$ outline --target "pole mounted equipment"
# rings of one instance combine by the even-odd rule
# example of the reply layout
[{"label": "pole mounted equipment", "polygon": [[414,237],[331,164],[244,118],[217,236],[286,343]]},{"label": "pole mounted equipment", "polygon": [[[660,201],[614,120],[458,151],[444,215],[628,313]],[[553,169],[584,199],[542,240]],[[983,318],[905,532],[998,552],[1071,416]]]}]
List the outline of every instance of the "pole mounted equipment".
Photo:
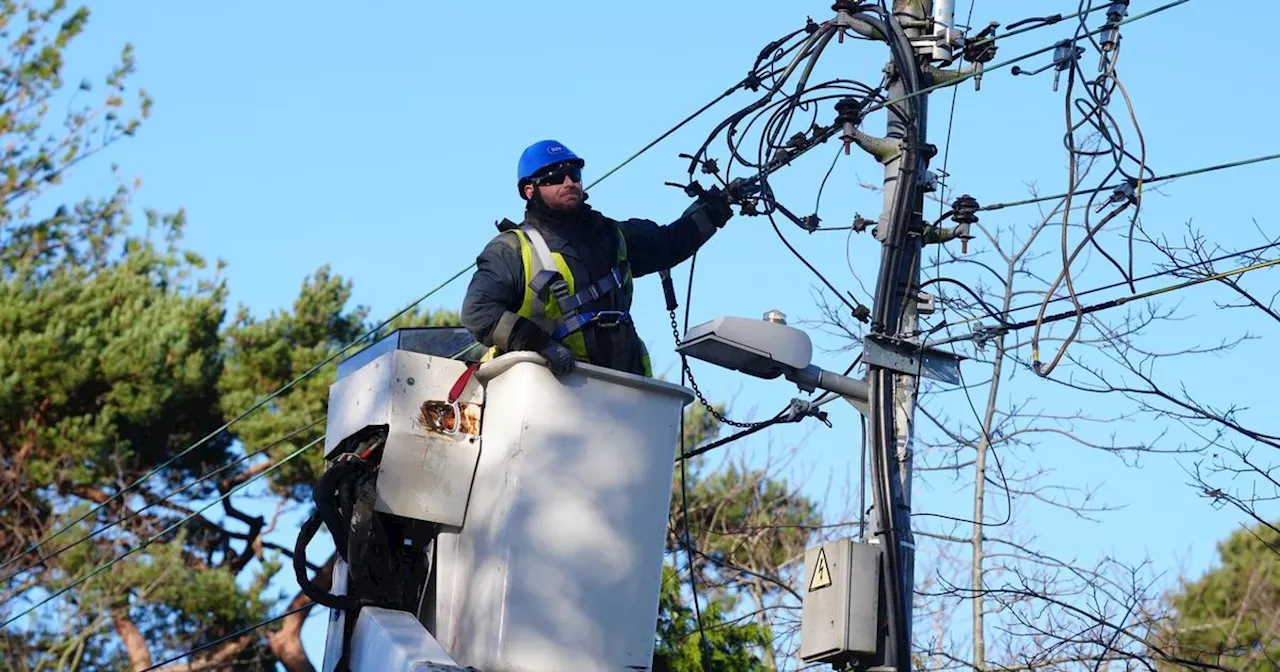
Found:
[{"label": "pole mounted equipment", "polygon": [[1119,47],[1121,39],[1120,28],[1121,21],[1127,16],[1129,7],[1129,0],[1115,0],[1107,10],[1107,22],[1101,35],[1101,51],[1099,63],[1099,72],[1105,72],[1109,58]]},{"label": "pole mounted equipment", "polygon": [[952,219],[957,225],[955,232],[957,237],[962,241],[961,250],[963,254],[967,254],[967,243],[974,237],[971,233],[971,225],[978,223],[979,219],[977,213],[980,207],[976,199],[966,193],[954,199],[952,208],[953,212]]},{"label": "pole mounted equipment", "polygon": [[1071,40],[1063,40],[1055,44],[1053,60],[1047,65],[1033,71],[1026,71],[1016,64],[1011,70],[1013,75],[1021,75],[1034,76],[1051,68],[1055,68],[1053,91],[1058,92],[1061,74],[1071,68],[1085,52],[1084,47],[1078,46]]}]

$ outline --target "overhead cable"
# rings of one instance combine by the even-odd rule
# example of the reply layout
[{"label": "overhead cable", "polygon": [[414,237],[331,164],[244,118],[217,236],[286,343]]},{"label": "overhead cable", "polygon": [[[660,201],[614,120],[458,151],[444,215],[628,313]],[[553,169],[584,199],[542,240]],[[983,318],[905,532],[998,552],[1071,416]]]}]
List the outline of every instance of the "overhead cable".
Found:
[{"label": "overhead cable", "polygon": [[[977,76],[978,72],[969,72],[947,80],[923,87],[917,91],[908,93],[900,97],[872,107],[865,110],[863,114],[869,114],[914,97],[927,94],[939,89],[961,83]],[[1174,0],[1174,1],[1135,15],[1121,21],[1116,25],[1126,25],[1147,18],[1191,1],[1192,0]],[[1052,51],[1057,48],[1055,44],[984,68],[988,71],[1005,67]],[[1090,32],[1089,36],[1099,34],[1108,29],[1104,27]]]},{"label": "overhead cable", "polygon": [[[315,373],[350,349],[376,334],[390,323],[407,313],[475,267],[472,262],[426,293],[312,368],[269,395],[209,434],[156,467],[74,521],[50,534],[0,565],[1,571],[22,557],[38,550],[42,545],[100,511],[114,501],[186,455],[195,450]],[[688,123],[721,99],[717,98],[644,147],[621,164],[589,184],[587,188],[594,187],[636,158],[656,145],[680,127]]]},{"label": "overhead cable", "polygon": [[[149,509],[163,503],[201,483],[209,480],[221,473],[251,458],[264,453],[278,445],[287,441],[323,422],[325,418],[321,417],[298,429],[234,460],[198,478],[157,500],[147,502],[144,506],[121,517],[77,540],[50,553],[43,555],[32,562],[33,566],[41,565],[69,550],[96,537],[100,534],[137,516]],[[0,580],[0,584],[6,584],[27,569],[20,569]]]},{"label": "overhead cable", "polygon": [[[1142,180],[1144,184],[1151,184],[1179,178],[1192,176],[1280,159],[1280,153],[1276,153],[1262,156],[1225,163],[1149,178]],[[979,211],[990,211],[1062,199],[1066,197],[1068,193],[1064,193],[1051,196],[1038,197],[1016,201],[997,203],[978,208]],[[1128,183],[1120,183],[1087,190],[1076,190],[1075,194],[1088,194],[1100,191],[1112,190],[1124,188]]]},{"label": "overhead cable", "polygon": [[[746,77],[666,131],[585,187],[587,189],[592,188],[627,165],[677,131],[738,90],[752,85],[759,82],[759,74],[764,65],[759,65]],[[801,45],[797,44],[786,50],[779,52],[770,63],[765,65],[773,65],[782,56]],[[783,42],[802,31],[802,29],[794,32],[770,45],[780,47]],[[761,54],[762,58],[767,51],[773,51],[767,47]]]},{"label": "overhead cable", "polygon": [[[1044,318],[1040,322],[1047,324],[1079,315],[1085,315],[1121,306],[1131,302],[1178,291],[1209,282],[1218,281],[1255,271],[1280,265],[1280,258],[1255,263],[1228,271],[1210,274],[1180,283],[1164,286],[1156,289],[1117,298],[1083,307],[1079,310],[1064,311]],[[980,333],[989,334],[1014,332],[1037,325],[1037,318],[1013,323],[1005,323],[973,333],[929,342],[927,346],[932,347],[960,341],[972,340]],[[1280,245],[1278,241],[1266,247]],[[1200,266],[1207,262],[1202,262],[1191,266]],[[1171,270],[1156,275],[1167,275]],[[974,320],[965,320],[955,325]]]},{"label": "overhead cable", "polygon": [[[1060,43],[1054,57],[1058,72],[1067,70],[1067,81],[1064,103],[1066,130],[1063,143],[1068,152],[1068,190],[1063,207],[1061,233],[1062,268],[1046,292],[1031,338],[1032,370],[1041,377],[1047,377],[1064,357],[1083,325],[1082,307],[1077,299],[1072,269],[1079,254],[1088,246],[1092,246],[1119,271],[1133,291],[1133,234],[1142,202],[1143,182],[1148,171],[1146,145],[1133,105],[1118,75],[1117,62],[1121,54],[1119,21],[1127,7],[1125,2],[1117,12],[1109,11],[1104,40],[1109,44],[1105,47],[1089,36],[1088,40],[1100,53],[1099,76],[1091,80],[1083,71],[1080,60],[1086,49],[1077,45],[1088,31],[1088,25],[1082,15],[1074,39]],[[1099,211],[1119,201],[1096,225],[1090,225],[1098,190],[1091,192],[1083,217],[1084,238],[1072,249],[1069,240],[1073,199],[1080,184],[1076,179],[1081,161],[1111,154],[1116,164],[1101,181],[1105,185],[1117,172],[1126,176],[1133,184],[1131,191],[1118,193],[1099,207]],[[1049,300],[1060,284],[1064,285],[1078,317],[1070,333],[1063,337],[1054,355],[1046,363],[1040,359],[1040,339]],[[1108,223],[1131,207],[1127,270],[1098,242],[1097,237]],[[1121,93],[1138,137],[1140,156],[1135,158],[1126,148],[1124,134],[1108,107],[1117,88]],[[1093,126],[1100,144],[1105,143],[1110,149],[1090,149],[1077,144],[1076,132],[1086,125]],[[1124,169],[1125,158],[1134,158],[1138,163],[1138,177],[1129,176]],[[1083,118],[1076,124],[1073,118],[1073,107],[1081,110]],[[1078,83],[1085,96],[1073,100],[1073,93]],[[1080,0],[1081,9],[1092,6],[1092,0]],[[1056,91],[1059,82],[1055,74],[1054,87]]]},{"label": "overhead cable", "polygon": [[67,524],[0,565],[0,571],[22,557],[35,551],[55,537],[101,511],[110,504],[135,489],[142,483],[197,449],[265,405],[316,373],[350,349],[373,336],[396,319],[402,316],[461,276],[473,266],[475,263],[460,271],[427,292],[415,301],[333,353],[304,373],[260,400],[252,406],[207,435],[171,457],[94,507],[71,523]]},{"label": "overhead cable", "polygon": [[[1280,239],[1266,244],[1243,250],[1223,254],[1206,260],[1175,266],[1134,278],[1134,283],[1172,275],[1222,261],[1256,254],[1271,249],[1280,247]],[[1012,308],[1001,314],[988,315],[1001,322],[1010,315],[1042,305],[1042,302],[1026,304]],[[1127,285],[1128,281],[1122,281],[1096,287],[1076,293],[1078,297],[1118,288]],[[982,316],[965,318],[949,324],[954,327],[981,320]],[[1065,301],[1070,297],[1061,296],[1051,299],[1050,304]]]},{"label": "overhead cable", "polygon": [[[1244,274],[1256,270],[1280,265],[1280,257],[1269,261],[1257,263],[1225,272],[1213,274],[1157,289],[1122,297],[1104,302],[1081,308],[1079,314],[1084,315],[1120,306],[1132,301],[1145,299],[1206,283]],[[1059,313],[1043,318],[1038,322],[1046,324],[1062,320],[1077,315],[1077,311],[1073,310]],[[1001,328],[1001,330],[1014,331],[1036,325],[1038,320],[1027,320]]]},{"label": "overhead cable", "polygon": [[264,477],[285,464],[300,456],[306,451],[323,441],[324,436],[322,436],[305,445],[216,499],[191,513],[135,546],[130,548],[110,561],[97,567],[85,575],[56,591],[26,610],[0,624],[0,628],[5,627],[33,612],[42,606],[100,574],[135,553],[146,548],[159,539],[193,519],[201,513],[229,498],[259,479]]},{"label": "overhead cable", "polygon": [[177,655],[144,669],[138,672],[152,672],[177,661],[216,647],[224,643],[237,639],[254,631],[312,607],[314,603],[308,602],[289,610],[279,615],[207,643]]}]

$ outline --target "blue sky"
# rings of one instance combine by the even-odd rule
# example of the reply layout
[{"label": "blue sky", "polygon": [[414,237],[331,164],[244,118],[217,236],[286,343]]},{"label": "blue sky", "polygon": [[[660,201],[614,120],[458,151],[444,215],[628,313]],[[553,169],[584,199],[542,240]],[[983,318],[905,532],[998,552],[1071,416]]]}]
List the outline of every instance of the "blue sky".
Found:
[{"label": "blue sky", "polygon": [[[556,137],[587,159],[587,180],[593,179],[743,76],[762,45],[814,18],[828,17],[830,2],[688,2],[606,3],[567,0],[559,3],[384,3],[375,7],[343,3],[112,3],[95,7],[87,35],[71,50],[68,82],[91,75],[128,40],[135,45],[140,70],[133,80],[156,98],[153,117],[137,137],[113,149],[108,159],[144,181],[137,204],[164,210],[187,208],[189,246],[227,262],[232,297],[261,315],[288,306],[305,276],[324,264],[355,281],[355,299],[380,316],[391,314],[470,262],[503,216],[518,219],[522,204],[513,191],[516,159],[525,144]],[[1137,109],[1153,171],[1164,173],[1280,151],[1271,116],[1277,97],[1248,68],[1261,51],[1255,39],[1221,39],[1193,29],[1222,21],[1220,3],[1195,1],[1126,27],[1120,72]],[[1112,457],[1049,440],[1026,461],[1054,469],[1055,484],[1099,484],[1108,500],[1128,507],[1094,524],[1034,508],[1022,519],[1049,553],[1151,559],[1169,572],[1199,572],[1212,560],[1213,544],[1232,530],[1240,517],[1213,509],[1184,484],[1187,477],[1173,457],[1144,457],[1141,469],[1127,469]],[[1006,70],[988,72],[978,93],[970,82],[960,86],[948,164],[953,193],[971,193],[984,203],[1022,199],[1030,182],[1056,194],[1065,186],[1062,95],[1051,90],[1051,74],[1012,78]],[[818,317],[812,298],[818,282],[778,241],[766,218],[736,218],[699,254],[692,322],[724,314],[755,316],[776,307],[795,320]],[[1170,183],[1144,202],[1144,226],[1173,234],[1192,220],[1228,250],[1259,244],[1251,218],[1264,230],[1276,229],[1261,199],[1274,189],[1275,165],[1264,164]],[[670,221],[689,201],[663,181],[681,181],[685,162],[675,155],[695,149],[713,124],[750,99],[739,94],[591,191],[591,203],[609,215]],[[857,471],[858,419],[849,407],[831,406],[834,429],[812,425],[784,428],[736,447],[758,462],[766,450],[799,446],[792,468],[813,477],[804,488],[834,511],[845,510]],[[1227,357],[1188,360],[1171,379],[1202,389],[1210,400],[1248,403],[1268,393],[1257,362],[1271,361],[1257,341]],[[861,292],[850,267],[870,289],[880,249],[869,236],[803,232],[779,221],[789,239],[838,286]],[[881,201],[858,182],[880,182],[880,166],[859,153],[839,160],[822,200],[823,225],[846,225],[855,211],[875,219]],[[713,399],[733,398],[733,416],[770,413],[796,394],[785,382],[749,380],[701,365],[695,369],[702,389]],[[658,280],[653,276],[637,285],[635,316],[661,370],[678,376]],[[1190,319],[1154,336],[1161,345],[1213,341],[1239,332],[1215,316],[1208,287],[1180,295]],[[782,201],[806,215],[836,147],[820,148],[775,180]],[[876,83],[886,55],[880,46],[833,43],[822,64],[824,72]],[[1008,395],[1047,407],[1106,411],[1107,402],[1078,398],[1023,371]],[[1075,10],[1075,3],[977,0],[974,25]],[[944,480],[917,488],[916,509],[965,516],[967,489]],[[1063,24],[1002,42],[1000,60],[1051,44],[1070,30]],[[99,191],[110,184],[104,159],[78,168],[66,188]],[[930,141],[943,146],[951,96],[950,90],[932,95]],[[849,355],[825,352],[843,343],[814,331],[818,364],[842,371]],[[983,224],[1017,227],[1036,213],[1026,208],[984,214]],[[429,300],[432,307],[458,308],[465,278]],[[1270,3],[1253,3],[1248,21],[1270,26],[1280,15]],[[1091,259],[1082,286],[1113,282],[1105,267]],[[319,661],[322,618],[311,618],[306,641]],[[1122,439],[1154,429],[1146,421],[1113,426]],[[954,418],[971,412],[954,393],[943,402]],[[965,377],[979,380],[989,367],[968,362]],[[1248,319],[1248,327],[1265,336],[1276,326]],[[687,280],[687,262],[674,273],[679,287]],[[1036,69],[1048,62],[1042,55],[1022,65]],[[1134,13],[1162,4],[1137,1]]]}]

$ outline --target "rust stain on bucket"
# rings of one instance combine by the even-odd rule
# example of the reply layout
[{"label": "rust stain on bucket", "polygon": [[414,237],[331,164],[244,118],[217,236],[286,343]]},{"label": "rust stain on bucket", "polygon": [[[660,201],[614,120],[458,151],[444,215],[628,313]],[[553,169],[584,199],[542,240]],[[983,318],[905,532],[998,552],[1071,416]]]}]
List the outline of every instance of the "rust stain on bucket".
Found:
[{"label": "rust stain on bucket", "polygon": [[[422,427],[432,432],[447,435],[459,434],[472,435],[479,435],[481,410],[479,404],[461,404],[453,405],[443,401],[428,400],[422,404],[417,420]],[[461,416],[459,428],[459,415]]]}]

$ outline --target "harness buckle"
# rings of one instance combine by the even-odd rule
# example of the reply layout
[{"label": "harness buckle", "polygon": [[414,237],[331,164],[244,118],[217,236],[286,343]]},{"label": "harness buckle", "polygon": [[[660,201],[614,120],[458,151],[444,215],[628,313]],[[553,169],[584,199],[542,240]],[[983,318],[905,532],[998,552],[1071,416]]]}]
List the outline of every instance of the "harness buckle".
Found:
[{"label": "harness buckle", "polygon": [[596,313],[593,319],[599,327],[606,328],[615,328],[627,319],[628,315],[624,311],[609,310],[605,311],[600,311]]}]

